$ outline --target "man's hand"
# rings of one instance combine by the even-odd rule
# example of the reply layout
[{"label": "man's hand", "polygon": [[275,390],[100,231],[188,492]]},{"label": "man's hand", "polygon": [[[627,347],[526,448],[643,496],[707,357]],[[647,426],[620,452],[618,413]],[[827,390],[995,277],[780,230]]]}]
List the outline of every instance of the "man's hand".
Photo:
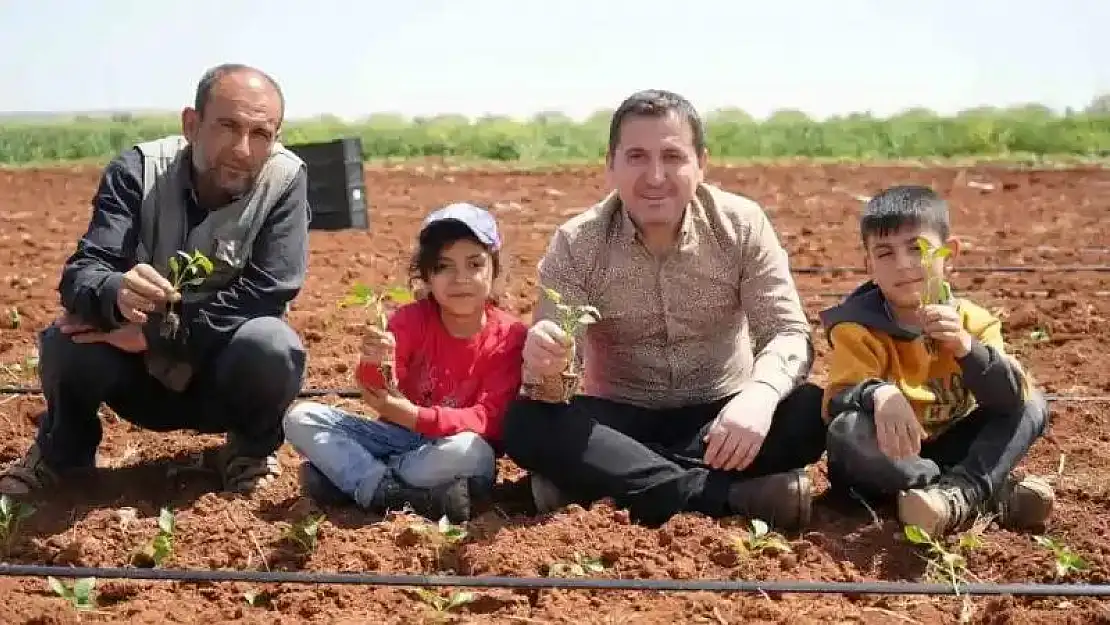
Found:
[{"label": "man's hand", "polygon": [[144,323],[147,319],[147,313],[162,309],[168,303],[176,302],[180,297],[168,280],[157,272],[151,265],[139,264],[124,274],[121,286],[118,293],[116,303],[121,315],[126,319],[135,323]]},{"label": "man's hand", "polygon": [[148,347],[141,325],[132,323],[107,333],[95,331],[84,331],[66,332],[65,326],[61,329],[65,333],[70,334],[73,343],[107,343],[120,350],[132,354],[145,352]]},{"label": "man's hand", "polygon": [[876,436],[879,448],[890,459],[897,460],[919,455],[921,447],[921,441],[926,435],[918,420],[909,402],[898,387],[888,384],[877,389],[874,394]]},{"label": "man's hand", "polygon": [[554,321],[544,319],[532,326],[528,331],[523,350],[523,360],[525,369],[539,377],[547,377],[561,373],[568,365],[573,338],[566,335]]},{"label": "man's hand", "polygon": [[755,383],[747,387],[728,402],[710,427],[704,439],[707,445],[704,461],[711,467],[722,470],[744,470],[755,460],[770,428],[780,398],[773,389],[763,383]]},{"label": "man's hand", "polygon": [[929,305],[922,308],[920,312],[924,334],[936,340],[939,344],[948,349],[958,358],[964,357],[970,352],[972,344],[972,338],[962,325],[959,312],[955,307],[944,305]]},{"label": "man's hand", "polygon": [[391,332],[381,330],[375,327],[367,327],[363,337],[360,352],[360,357],[362,361],[376,365],[386,361],[392,361],[396,344],[394,336]]}]

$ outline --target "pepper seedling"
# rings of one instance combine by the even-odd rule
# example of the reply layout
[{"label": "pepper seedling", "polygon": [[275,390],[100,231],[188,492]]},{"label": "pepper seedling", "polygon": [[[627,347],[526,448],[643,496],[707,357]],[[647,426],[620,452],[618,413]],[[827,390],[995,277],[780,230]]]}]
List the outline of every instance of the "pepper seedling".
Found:
[{"label": "pepper seedling", "polygon": [[[197,249],[191,254],[180,250],[168,260],[171,286],[179,293],[188,288],[193,288],[201,285],[214,269],[213,262]],[[180,330],[181,322],[180,314],[177,309],[181,305],[180,301],[170,304],[160,333],[163,338],[171,340],[176,338]]]},{"label": "pepper seedling", "polygon": [[174,534],[176,527],[176,520],[173,512],[167,508],[161,508],[158,520],[158,531],[155,537],[132,554],[132,564],[137,567],[144,568],[150,568],[161,566],[164,561],[173,555]]},{"label": "pepper seedling", "polygon": [[576,305],[565,303],[563,295],[553,289],[542,287],[543,296],[553,303],[555,308],[554,320],[565,335],[564,343],[571,353],[566,367],[558,380],[544,380],[537,383],[525,383],[523,387],[526,395],[538,401],[567,403],[577,393],[581,373],[577,370],[575,336],[579,330],[600,320],[601,315],[596,307],[588,305]]},{"label": "pepper seedling", "polygon": [[12,544],[21,524],[35,512],[35,508],[12,499],[7,494],[0,496],[0,540],[3,544],[5,554],[9,552]]},{"label": "pepper seedling", "polygon": [[70,587],[53,576],[48,576],[47,581],[48,587],[56,594],[71,604],[73,608],[79,611],[93,611],[97,606],[94,590],[96,579],[91,577],[77,579]]},{"label": "pepper seedling", "polygon": [[[400,286],[385,288],[377,292],[367,285],[356,284],[341,304],[345,306],[359,306],[368,310],[368,331],[382,337],[388,332],[389,309],[411,303],[416,298],[410,289]],[[399,393],[394,375],[395,363],[391,356],[377,364],[360,361],[356,371],[356,378],[365,388],[385,388],[392,394]]]},{"label": "pepper seedling", "polygon": [[921,302],[923,306],[948,303],[951,299],[952,295],[950,284],[946,281],[943,274],[936,269],[936,261],[951,256],[952,250],[946,245],[934,246],[926,237],[918,237],[916,241],[920,256],[920,262],[926,273],[926,285],[921,295]]}]

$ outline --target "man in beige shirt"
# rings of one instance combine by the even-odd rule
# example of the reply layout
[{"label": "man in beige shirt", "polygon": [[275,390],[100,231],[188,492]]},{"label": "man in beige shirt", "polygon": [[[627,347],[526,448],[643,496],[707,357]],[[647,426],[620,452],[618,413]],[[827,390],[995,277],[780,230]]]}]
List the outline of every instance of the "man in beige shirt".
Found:
[{"label": "man in beige shirt", "polygon": [[[533,494],[542,513],[566,501],[587,502],[610,496],[638,521],[658,525],[680,511],[759,518],[785,529],[804,527],[809,518],[813,487],[804,468],[823,454],[826,433],[820,416],[821,388],[805,382],[813,360],[810,328],[790,273],[788,258],[763,210],[755,202],[704,183],[707,154],[703,127],[696,111],[683,97],[660,90],[631,95],[617,110],[611,123],[607,171],[614,193],[558,228],[539,267],[540,286],[557,292],[563,304],[594,306],[600,318],[571,337],[558,327],[556,303],[541,296],[524,351],[524,392],[505,417],[504,444],[509,457],[532,474]],[[557,388],[571,359],[582,365],[579,393],[565,402],[539,394],[544,389]]]}]

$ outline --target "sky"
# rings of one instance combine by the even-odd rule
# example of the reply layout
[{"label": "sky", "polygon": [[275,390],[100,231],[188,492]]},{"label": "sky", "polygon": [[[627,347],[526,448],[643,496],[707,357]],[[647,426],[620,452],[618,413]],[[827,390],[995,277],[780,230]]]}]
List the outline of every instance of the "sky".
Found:
[{"label": "sky", "polygon": [[375,112],[396,112],[411,116],[444,113],[523,116],[556,109],[579,119],[597,110],[615,108],[624,97],[642,88],[665,88],[684,94],[701,111],[736,106],[760,118],[780,108],[796,108],[818,117],[864,110],[882,116],[920,105],[947,114],[967,107],[1038,102],[1056,108],[1086,106],[1096,94],[1110,93],[1110,3],[1105,0],[781,0],[774,2],[703,0],[408,0],[400,2],[341,0],[0,0],[0,33],[5,59],[0,65],[0,111],[177,110],[191,102],[197,80],[207,67],[226,61],[250,63],[272,74],[283,86],[291,119],[330,114],[353,120]]}]

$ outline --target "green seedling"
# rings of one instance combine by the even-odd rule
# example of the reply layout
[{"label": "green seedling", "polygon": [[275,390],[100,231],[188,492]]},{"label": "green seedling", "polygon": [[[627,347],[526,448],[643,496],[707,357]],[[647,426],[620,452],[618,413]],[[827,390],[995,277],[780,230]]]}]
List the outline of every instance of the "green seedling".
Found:
[{"label": "green seedling", "polygon": [[594,574],[603,572],[605,568],[600,559],[595,557],[588,557],[576,552],[569,562],[557,562],[549,566],[547,576],[550,577],[584,577]]},{"label": "green seedling", "polygon": [[471,603],[477,599],[477,594],[470,591],[456,591],[445,597],[427,589],[419,588],[414,591],[424,603],[432,607],[438,614],[443,615],[462,606]]},{"label": "green seedling", "polygon": [[142,568],[150,568],[161,566],[168,558],[172,557],[174,549],[174,533],[177,525],[174,514],[169,508],[161,508],[158,520],[158,531],[155,537],[132,554],[131,560],[133,565]]},{"label": "green seedling", "polygon": [[8,309],[8,324],[10,329],[19,329],[21,325],[21,317],[19,311],[13,307]]},{"label": "green seedling", "polygon": [[923,306],[948,303],[951,299],[952,295],[950,284],[946,281],[944,275],[936,270],[936,261],[950,256],[952,252],[951,248],[944,246],[935,246],[927,239],[923,237],[918,237],[916,242],[920,255],[920,262],[926,273],[926,287],[921,296],[921,302]]},{"label": "green seedling", "polygon": [[962,533],[954,550],[950,550],[940,541],[932,537],[919,526],[907,525],[904,529],[904,535],[910,542],[927,548],[926,567],[926,578],[936,583],[943,583],[951,586],[957,598],[962,598],[961,622],[969,622],[972,610],[969,594],[961,594],[960,587],[967,583],[967,579],[970,575],[966,558],[963,553],[982,547],[982,538],[975,530]]},{"label": "green seedling", "polygon": [[33,354],[24,359],[23,363],[0,364],[0,371],[12,378],[17,380],[26,375],[34,375],[37,370],[39,360],[37,354]]},{"label": "green seedling", "polygon": [[284,537],[296,545],[302,554],[306,554],[314,552],[318,544],[318,537],[320,526],[326,518],[326,515],[321,515],[314,517],[310,515],[296,522],[285,532]]},{"label": "green seedling", "polygon": [[1044,327],[1038,327],[1029,333],[1029,339],[1035,343],[1042,343],[1050,340],[1049,332]]},{"label": "green seedling", "polygon": [[[416,298],[410,289],[399,286],[384,289],[379,292],[364,284],[355,284],[345,299],[341,302],[341,306],[360,306],[368,311],[368,322],[371,332],[383,336],[388,330],[389,309],[411,303]],[[390,356],[375,367],[360,365],[356,373],[359,382],[368,388],[385,388],[394,395],[400,394],[394,374],[395,362]]]},{"label": "green seedling", "polygon": [[752,519],[750,523],[750,529],[744,537],[734,536],[732,540],[732,545],[739,553],[757,555],[765,552],[788,553],[793,552],[787,540],[780,534],[776,532],[771,532],[767,523],[759,519]]},{"label": "green seedling", "polygon": [[[168,261],[170,275],[169,280],[176,292],[182,292],[188,288],[199,287],[214,270],[214,266],[211,260],[197,249],[192,254],[181,251],[176,252]],[[173,339],[177,337],[181,323],[180,314],[177,309],[181,302],[170,303],[161,331],[162,338]]]},{"label": "green seedling", "polygon": [[264,591],[261,591],[250,590],[243,593],[243,597],[247,605],[251,607],[258,607],[266,605],[270,602],[271,598],[268,592]]},{"label": "green seedling", "polygon": [[1072,574],[1088,570],[1089,564],[1068,546],[1054,539],[1044,536],[1035,536],[1034,541],[1039,545],[1051,551],[1054,557],[1054,577],[1062,578]]},{"label": "green seedling", "polygon": [[437,563],[441,560],[443,551],[445,548],[463,541],[468,535],[466,528],[450,523],[447,517],[443,515],[436,524],[421,522],[410,525],[408,529],[413,532],[424,537],[432,546],[435,552],[435,556]]},{"label": "green seedling", "polygon": [[3,544],[5,554],[9,552],[12,544],[21,524],[35,512],[35,507],[13,500],[7,494],[0,496],[0,540]]},{"label": "green seedling", "polygon": [[597,308],[589,305],[573,305],[564,302],[564,296],[553,289],[542,287],[543,296],[553,303],[555,310],[554,321],[564,334],[564,343],[571,353],[566,367],[562,373],[561,378],[555,382],[548,381],[528,382],[524,384],[524,394],[538,400],[550,402],[568,402],[577,392],[580,379],[577,362],[575,338],[581,329],[600,320],[601,316]]},{"label": "green seedling", "polygon": [[97,606],[94,590],[96,579],[91,577],[77,579],[72,586],[68,586],[53,576],[47,578],[48,587],[56,594],[70,603],[75,610],[82,611],[94,610]]},{"label": "green seedling", "polygon": [[563,296],[555,290],[543,287],[544,296],[555,305],[556,314],[555,321],[563,332],[570,338],[577,334],[580,328],[587,326],[600,320],[600,313],[596,307],[585,305],[572,305],[563,303]]}]

